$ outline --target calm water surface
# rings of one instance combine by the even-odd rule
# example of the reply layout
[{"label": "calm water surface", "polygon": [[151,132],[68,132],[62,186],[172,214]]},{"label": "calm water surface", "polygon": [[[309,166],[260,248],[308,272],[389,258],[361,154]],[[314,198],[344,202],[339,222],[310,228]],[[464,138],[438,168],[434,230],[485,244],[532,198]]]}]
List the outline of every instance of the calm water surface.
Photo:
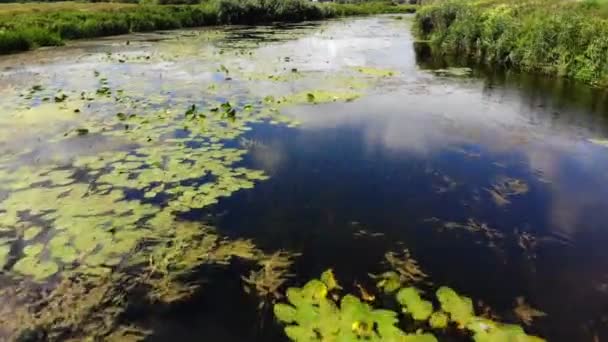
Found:
[{"label": "calm water surface", "polygon": [[[287,106],[282,113],[302,123],[296,128],[257,122],[240,140],[225,143],[232,147],[251,141],[243,165],[265,171],[271,178],[248,190],[242,190],[214,206],[186,214],[187,219],[202,220],[211,214],[220,232],[235,238],[250,238],[264,250],[284,249],[303,253],[295,262],[290,284],[299,285],[331,266],[348,289],[356,282],[373,287],[367,274],[381,271],[385,251],[408,248],[434,284],[445,284],[490,306],[506,322],[518,322],[513,312],[516,297],[524,296],[529,304],[547,313],[547,317],[539,318],[526,330],[554,341],[602,341],[608,338],[608,232],[605,224],[608,220],[608,148],[590,141],[608,138],[608,98],[605,91],[537,77],[477,69],[470,76],[456,77],[434,72],[440,65],[414,44],[409,21],[386,17],[369,17],[283,27],[227,28],[217,40],[201,39],[198,30],[166,34],[148,34],[75,43],[66,47],[0,58],[0,91],[8,94],[44,81],[61,89],[84,89],[94,87],[96,80],[90,75],[92,68],[109,77],[112,84],[150,96],[157,94],[200,100],[198,90],[214,82],[229,96],[281,94],[332,83],[331,75],[361,65],[393,70],[395,75],[381,79],[356,101]],[[185,303],[169,307],[133,309],[125,319],[155,330],[149,341],[284,341],[280,326],[274,322],[270,310],[257,310],[257,300],[243,292],[240,277],[246,267],[237,262],[226,268],[201,269],[199,276],[207,280],[201,292]],[[51,147],[33,136],[24,135],[0,142],[3,153],[12,154],[25,144],[34,148],[37,161],[106,148],[109,142]],[[215,71],[218,63],[239,71],[264,74],[291,69],[314,76],[287,82],[241,78],[237,72],[229,81]],[[494,235],[448,227],[469,222],[492,228]],[[515,182],[525,185],[525,191],[509,193],[499,185]],[[3,95],[2,105],[11,107]]]}]

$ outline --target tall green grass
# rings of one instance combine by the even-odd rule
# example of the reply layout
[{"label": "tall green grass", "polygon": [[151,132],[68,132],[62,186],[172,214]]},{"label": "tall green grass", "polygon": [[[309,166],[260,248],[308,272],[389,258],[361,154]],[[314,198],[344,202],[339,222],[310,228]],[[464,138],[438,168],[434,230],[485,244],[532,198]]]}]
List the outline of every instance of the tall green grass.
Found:
[{"label": "tall green grass", "polygon": [[568,77],[603,86],[608,86],[608,21],[603,14],[607,7],[606,2],[588,1],[581,2],[544,0],[513,2],[496,1],[491,5],[461,0],[448,0],[425,6],[418,11],[416,17],[416,28],[420,37],[430,41],[435,50],[445,54],[469,56],[484,62],[518,68],[523,70]]},{"label": "tall green grass", "polygon": [[78,9],[71,10],[64,2],[59,11],[44,11],[44,4],[40,4],[40,11],[10,12],[0,12],[0,53],[8,53],[27,50],[40,46],[60,45],[67,39],[87,38],[148,31],[226,24],[254,24],[281,21],[294,21],[315,20],[340,16],[400,12],[409,12],[412,8],[408,6],[393,5],[389,2],[376,2],[357,4],[323,4],[317,5],[305,0],[211,0],[195,5],[154,5],[104,6],[97,10],[85,10],[87,5],[78,4]]}]

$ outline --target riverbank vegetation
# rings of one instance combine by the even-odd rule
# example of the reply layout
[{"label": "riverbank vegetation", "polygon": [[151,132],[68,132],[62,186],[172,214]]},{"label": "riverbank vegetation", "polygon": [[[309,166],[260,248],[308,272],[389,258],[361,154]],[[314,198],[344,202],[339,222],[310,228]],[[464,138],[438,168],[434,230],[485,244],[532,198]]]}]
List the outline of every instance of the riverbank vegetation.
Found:
[{"label": "riverbank vegetation", "polygon": [[568,77],[599,86],[608,86],[608,12],[608,1],[602,0],[569,1],[563,0],[507,1],[503,0],[449,0],[429,2],[416,13],[416,27],[419,37],[424,40],[428,40],[435,51],[442,54],[470,58],[481,62],[551,75]]},{"label": "riverbank vegetation", "polygon": [[66,39],[88,38],[139,32],[228,24],[254,24],[276,22],[314,20],[343,16],[385,13],[410,12],[414,9],[408,5],[396,5],[390,2],[370,2],[354,4],[316,4],[303,0],[210,0],[199,4],[187,5],[133,4],[98,3],[81,3],[69,2],[37,4],[0,4],[0,53],[9,53],[29,50],[36,47],[62,45]]}]

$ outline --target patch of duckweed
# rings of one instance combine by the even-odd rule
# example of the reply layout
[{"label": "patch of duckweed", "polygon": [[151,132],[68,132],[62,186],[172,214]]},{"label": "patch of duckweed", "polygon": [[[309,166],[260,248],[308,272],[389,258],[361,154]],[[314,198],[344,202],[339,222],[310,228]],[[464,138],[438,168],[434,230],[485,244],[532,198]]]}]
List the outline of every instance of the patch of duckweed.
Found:
[{"label": "patch of duckweed", "polygon": [[372,67],[367,67],[361,66],[363,67],[356,67],[355,70],[362,74],[377,77],[390,77],[394,76],[398,73],[397,72],[393,70],[376,68]]},{"label": "patch of duckweed", "polygon": [[[340,295],[337,288],[331,290],[322,280],[312,279],[301,288],[291,288],[287,290],[287,303],[279,303],[274,305],[274,313],[279,322],[284,323],[286,336],[294,341],[326,341],[330,340],[343,341],[401,341],[424,342],[438,341],[431,331],[437,329],[450,333],[450,322],[455,323],[458,329],[465,329],[474,342],[495,342],[506,341],[538,342],[544,340],[538,337],[527,335],[520,326],[502,324],[476,315],[470,298],[458,295],[455,291],[447,287],[438,288],[436,295],[442,309],[436,311],[432,303],[422,298],[419,291],[412,287],[401,288],[395,296],[395,301],[403,307],[404,314],[422,322],[427,321],[428,325],[417,325],[411,328],[412,332],[401,330],[403,317],[395,311],[375,308],[351,294]],[[462,334],[454,330],[457,335]]]},{"label": "patch of duckweed", "polygon": [[279,104],[287,105],[294,104],[318,104],[336,102],[351,102],[361,97],[361,93],[353,91],[340,91],[318,90],[310,90],[285,96],[276,101]]}]

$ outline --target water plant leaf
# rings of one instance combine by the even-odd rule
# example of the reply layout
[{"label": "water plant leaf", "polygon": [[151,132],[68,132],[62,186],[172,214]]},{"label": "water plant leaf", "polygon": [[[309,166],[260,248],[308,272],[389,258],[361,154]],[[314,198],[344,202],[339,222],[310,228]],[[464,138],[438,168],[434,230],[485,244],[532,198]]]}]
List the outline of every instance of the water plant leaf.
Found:
[{"label": "water plant leaf", "polygon": [[396,73],[395,71],[386,69],[382,69],[371,67],[357,67],[356,70],[361,73],[366,75],[380,77],[390,77],[395,75]]},{"label": "water plant leaf", "polygon": [[297,313],[296,309],[295,308],[291,306],[286,304],[278,303],[273,307],[274,313],[278,320],[282,322],[287,324],[292,323],[296,321]]},{"label": "water plant leaf", "polygon": [[321,274],[321,280],[326,286],[329,292],[335,289],[341,289],[341,287],[338,283],[336,279],[332,269],[328,269]]},{"label": "water plant leaf", "polygon": [[436,293],[437,298],[439,301],[443,310],[450,315],[451,320],[458,323],[460,327],[466,326],[469,321],[474,318],[475,315],[472,301],[469,297],[460,296],[452,289],[444,286],[439,288]]},{"label": "water plant leaf", "polygon": [[446,328],[449,322],[449,317],[445,313],[441,311],[437,311],[432,314],[429,319],[429,324],[432,328],[437,329],[441,329]]},{"label": "water plant leaf", "polygon": [[376,286],[381,289],[386,293],[390,293],[394,292],[399,289],[402,285],[402,281],[400,276],[397,272],[389,271],[376,276],[377,275],[369,275],[373,278],[377,280]]},{"label": "water plant leaf", "polygon": [[10,252],[10,245],[6,244],[2,245],[0,245],[0,269],[3,268],[8,261]]},{"label": "water plant leaf", "polygon": [[41,281],[57,273],[59,269],[57,264],[53,262],[49,261],[42,261],[34,256],[27,256],[18,260],[13,267],[13,270],[23,275],[30,276],[37,281]]},{"label": "water plant leaf", "polygon": [[32,240],[42,232],[42,228],[37,226],[32,226],[34,227],[30,227],[24,231],[23,238],[25,240]]},{"label": "water plant leaf", "polygon": [[433,312],[433,306],[431,302],[422,299],[416,289],[412,287],[402,288],[396,295],[397,300],[404,308],[404,312],[410,313],[415,320],[427,320]]},{"label": "water plant leaf", "polygon": [[521,342],[542,342],[546,340],[535,336],[527,335],[521,327],[516,325],[504,324],[497,323],[483,318],[475,318],[467,325],[467,329],[471,330],[474,334],[473,338],[475,342],[510,342],[514,341]]},{"label": "water plant leaf", "polygon": [[40,243],[36,243],[38,244],[34,244],[26,246],[23,250],[23,253],[28,256],[30,257],[34,257],[41,253],[44,248],[44,245]]},{"label": "water plant leaf", "polygon": [[[407,334],[395,326],[398,322],[397,313],[389,310],[374,309],[353,295],[347,294],[339,300],[339,305],[331,299],[326,297],[327,287],[321,280],[313,279],[301,288],[291,288],[287,290],[287,297],[289,304],[277,303],[274,307],[275,317],[286,325],[285,330],[287,337],[294,341],[357,341],[361,340],[376,341],[390,341],[437,342],[436,338],[431,334]],[[325,278],[329,277],[330,272],[325,271]]]}]

